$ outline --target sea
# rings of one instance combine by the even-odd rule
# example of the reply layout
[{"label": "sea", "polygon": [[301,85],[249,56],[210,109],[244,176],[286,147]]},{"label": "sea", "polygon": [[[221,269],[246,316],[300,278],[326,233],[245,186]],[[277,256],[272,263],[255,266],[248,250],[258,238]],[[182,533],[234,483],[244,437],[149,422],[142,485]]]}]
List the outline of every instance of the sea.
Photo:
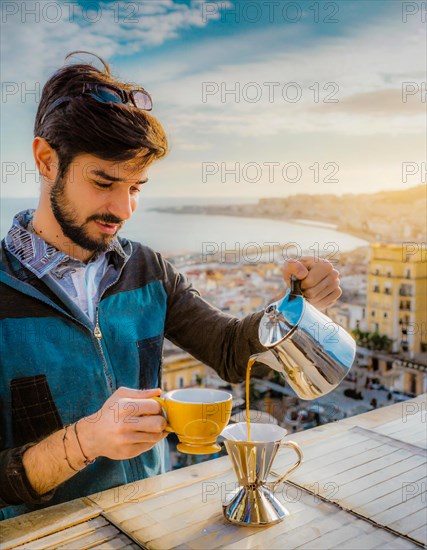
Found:
[{"label": "sea", "polygon": [[[269,250],[273,243],[287,246],[289,250],[293,249],[296,255],[308,253],[326,256],[349,251],[367,244],[365,240],[337,231],[332,225],[307,220],[289,221],[270,220],[265,218],[228,216],[156,212],[155,208],[177,207],[190,205],[241,204],[256,204],[257,199],[188,197],[160,198],[147,198],[141,197],[138,208],[124,226],[120,234],[129,239],[141,242],[168,257],[183,255],[204,255],[215,252],[233,257],[233,250],[236,257],[247,257],[254,258],[257,249]],[[6,234],[16,213],[27,208],[36,208],[38,198],[2,198],[1,203],[1,239]]]}]

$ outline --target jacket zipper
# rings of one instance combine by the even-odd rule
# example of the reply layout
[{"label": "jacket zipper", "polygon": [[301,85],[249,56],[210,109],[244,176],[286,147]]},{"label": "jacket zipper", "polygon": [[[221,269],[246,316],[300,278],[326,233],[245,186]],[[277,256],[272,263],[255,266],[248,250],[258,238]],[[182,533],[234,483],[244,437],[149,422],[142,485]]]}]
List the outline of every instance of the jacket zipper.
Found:
[{"label": "jacket zipper", "polygon": [[[102,297],[109,288],[111,288],[119,280],[126,263],[121,268],[115,280],[106,287],[99,298],[98,306],[96,308],[96,320],[95,327],[92,334],[91,330],[88,326],[72,316],[43,295],[43,298],[38,296],[34,296],[33,292],[28,292],[27,294],[50,306],[75,322],[82,326],[94,336],[102,363],[104,371],[110,391],[113,393],[114,391],[111,374],[110,375],[109,369],[101,343],[102,335],[99,324],[99,303]],[[14,284],[9,286],[15,288]],[[132,254],[132,248],[130,254]]]},{"label": "jacket zipper", "polygon": [[102,297],[108,289],[112,287],[119,279],[123,270],[124,264],[120,270],[116,279],[105,288],[99,298],[98,306],[97,304],[96,309],[96,316],[95,327],[93,333],[101,357],[103,368],[111,393],[115,392],[114,391],[112,379],[106,358],[103,349],[101,341],[102,337],[102,332],[99,325],[99,304]]},{"label": "jacket zipper", "polygon": [[112,380],[101,342],[102,337],[102,333],[99,326],[99,316],[98,305],[96,311],[96,322],[93,334],[94,334],[97,344],[101,358],[104,372],[106,376],[108,385],[112,394],[114,392]]}]

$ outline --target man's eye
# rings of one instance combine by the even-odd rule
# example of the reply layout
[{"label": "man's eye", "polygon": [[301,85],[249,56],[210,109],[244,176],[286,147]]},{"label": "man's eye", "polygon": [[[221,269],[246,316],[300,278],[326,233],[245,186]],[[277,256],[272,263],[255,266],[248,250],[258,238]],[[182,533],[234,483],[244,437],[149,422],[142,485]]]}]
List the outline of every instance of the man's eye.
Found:
[{"label": "man's eye", "polygon": [[131,193],[140,193],[141,189],[137,187],[132,186],[130,189]]},{"label": "man's eye", "polygon": [[95,182],[96,186],[99,188],[103,189],[107,189],[111,187],[111,184],[107,184],[98,182]]}]

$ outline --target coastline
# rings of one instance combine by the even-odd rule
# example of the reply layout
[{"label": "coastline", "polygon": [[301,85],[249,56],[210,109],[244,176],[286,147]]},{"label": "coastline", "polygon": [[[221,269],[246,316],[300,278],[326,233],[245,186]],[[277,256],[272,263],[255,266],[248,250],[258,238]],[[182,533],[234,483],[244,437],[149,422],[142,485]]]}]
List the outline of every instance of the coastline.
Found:
[{"label": "coastline", "polygon": [[252,209],[254,205],[233,205],[231,208],[226,206],[216,206],[189,205],[185,206],[156,207],[148,209],[153,212],[174,214],[220,216],[226,216],[253,219],[266,219],[291,223],[297,225],[315,227],[325,229],[331,229],[341,233],[362,239],[370,243],[376,241],[376,236],[365,230],[356,230],[352,227],[332,223],[326,220],[311,220],[307,218],[295,218],[283,219],[283,215],[276,215],[269,213],[257,211],[253,212],[248,211],[248,207]]}]

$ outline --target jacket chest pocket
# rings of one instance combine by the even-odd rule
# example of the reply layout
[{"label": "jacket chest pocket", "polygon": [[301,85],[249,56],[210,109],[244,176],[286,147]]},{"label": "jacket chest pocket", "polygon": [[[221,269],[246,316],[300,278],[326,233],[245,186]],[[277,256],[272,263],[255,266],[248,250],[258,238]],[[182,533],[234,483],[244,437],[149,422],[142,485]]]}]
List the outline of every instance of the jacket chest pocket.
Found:
[{"label": "jacket chest pocket", "polygon": [[161,387],[161,366],[162,362],[163,334],[157,336],[140,340],[136,342],[139,358],[140,371],[139,375],[140,389],[148,389]]}]

